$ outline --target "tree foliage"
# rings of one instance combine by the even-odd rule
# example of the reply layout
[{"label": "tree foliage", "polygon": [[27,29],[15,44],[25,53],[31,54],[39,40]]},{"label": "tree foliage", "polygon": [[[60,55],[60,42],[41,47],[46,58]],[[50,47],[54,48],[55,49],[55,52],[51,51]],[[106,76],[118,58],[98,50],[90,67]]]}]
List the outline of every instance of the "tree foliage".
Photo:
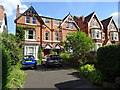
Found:
[{"label": "tree foliage", "polygon": [[78,31],[77,32],[69,33],[67,36],[67,41],[65,42],[65,46],[66,50],[73,54],[73,56],[79,57],[80,59],[80,56],[84,56],[85,55],[87,51],[91,50],[93,47],[93,43],[92,38],[88,37],[87,36],[84,32]]}]

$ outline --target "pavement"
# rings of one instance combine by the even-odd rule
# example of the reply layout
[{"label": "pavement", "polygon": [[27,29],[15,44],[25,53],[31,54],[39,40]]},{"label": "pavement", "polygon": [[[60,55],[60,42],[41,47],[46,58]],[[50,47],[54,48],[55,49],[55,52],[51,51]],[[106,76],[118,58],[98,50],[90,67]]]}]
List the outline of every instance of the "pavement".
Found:
[{"label": "pavement", "polygon": [[97,87],[93,85],[85,78],[79,73],[80,72],[76,70],[71,68],[65,67],[51,67],[47,68],[40,65],[38,65],[36,70],[32,69],[33,68],[28,68],[24,70],[27,74],[27,76],[25,82],[23,86],[23,88],[53,88],[59,90],[67,89],[71,90],[79,88],[95,88],[93,89],[95,90],[96,87],[97,89]]}]

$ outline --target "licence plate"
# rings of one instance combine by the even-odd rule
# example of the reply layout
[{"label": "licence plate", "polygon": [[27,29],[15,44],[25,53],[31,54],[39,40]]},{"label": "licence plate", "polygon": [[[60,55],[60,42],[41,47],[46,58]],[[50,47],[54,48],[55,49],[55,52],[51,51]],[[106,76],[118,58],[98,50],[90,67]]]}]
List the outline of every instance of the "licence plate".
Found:
[{"label": "licence plate", "polygon": [[28,62],[33,62],[31,61],[25,61]]}]

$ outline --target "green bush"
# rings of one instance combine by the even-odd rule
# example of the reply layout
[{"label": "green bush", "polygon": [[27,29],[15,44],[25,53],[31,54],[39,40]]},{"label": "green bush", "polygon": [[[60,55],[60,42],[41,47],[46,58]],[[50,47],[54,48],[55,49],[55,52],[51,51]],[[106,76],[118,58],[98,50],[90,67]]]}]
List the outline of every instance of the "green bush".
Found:
[{"label": "green bush", "polygon": [[25,74],[24,72],[20,70],[20,61],[22,57],[21,49],[19,47],[19,43],[16,42],[16,37],[12,34],[3,33],[2,36],[2,44],[0,44],[0,48],[2,51],[2,89],[5,90],[8,88],[19,88],[21,87],[23,83],[25,78]]},{"label": "green bush", "polygon": [[41,64],[41,61],[43,60],[36,60],[37,62],[37,64]]},{"label": "green bush", "polygon": [[103,82],[104,78],[102,74],[103,73],[101,73],[95,69],[93,63],[92,65],[88,64],[84,65],[80,67],[80,72],[92,82],[92,83],[100,85],[98,84],[101,84]]},{"label": "green bush", "polygon": [[67,52],[63,53],[60,54],[60,55],[62,58],[64,64],[67,65],[68,65],[70,57],[70,54]]},{"label": "green bush", "polygon": [[120,66],[120,44],[113,44],[115,45],[111,45],[99,48],[97,52],[97,68],[106,76],[106,80],[110,81],[114,81],[115,79],[115,77],[120,76],[120,68],[119,70]]}]

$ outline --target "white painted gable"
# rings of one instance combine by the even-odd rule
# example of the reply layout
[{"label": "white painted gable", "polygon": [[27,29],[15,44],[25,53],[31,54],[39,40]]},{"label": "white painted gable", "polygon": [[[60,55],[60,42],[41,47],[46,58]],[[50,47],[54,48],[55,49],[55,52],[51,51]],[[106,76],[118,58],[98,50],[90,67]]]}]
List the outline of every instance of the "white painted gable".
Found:
[{"label": "white painted gable", "polygon": [[50,49],[52,48],[48,45],[46,45],[45,49]]}]

